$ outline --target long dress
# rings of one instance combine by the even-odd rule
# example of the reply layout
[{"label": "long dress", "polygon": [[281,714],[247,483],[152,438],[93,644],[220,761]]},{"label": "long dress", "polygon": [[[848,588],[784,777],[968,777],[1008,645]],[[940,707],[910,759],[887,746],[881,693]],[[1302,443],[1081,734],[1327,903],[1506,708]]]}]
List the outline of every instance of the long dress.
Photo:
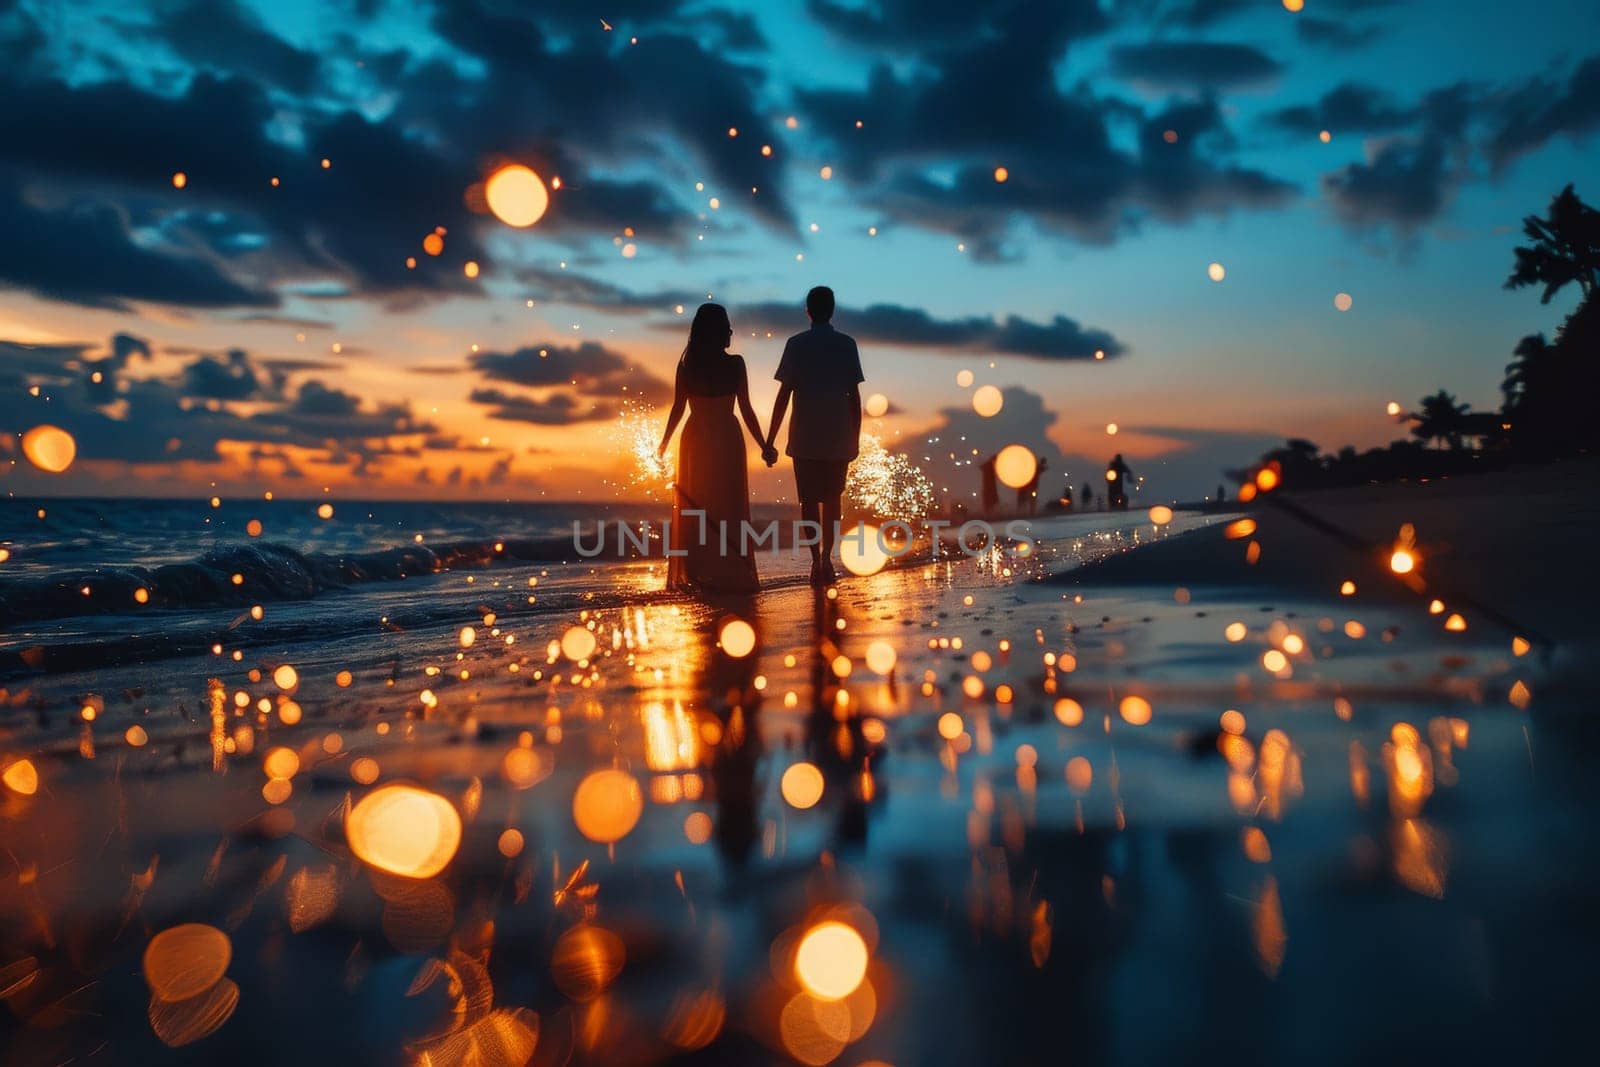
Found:
[{"label": "long dress", "polygon": [[[675,554],[668,558],[668,587],[674,589],[695,589],[714,592],[755,592],[759,586],[755,560],[747,551],[749,538],[742,534],[750,515],[744,436],[734,413],[735,393],[708,395],[690,392],[688,396],[689,412],[681,435],[671,529],[671,549]],[[703,519],[684,510],[705,512]]]}]

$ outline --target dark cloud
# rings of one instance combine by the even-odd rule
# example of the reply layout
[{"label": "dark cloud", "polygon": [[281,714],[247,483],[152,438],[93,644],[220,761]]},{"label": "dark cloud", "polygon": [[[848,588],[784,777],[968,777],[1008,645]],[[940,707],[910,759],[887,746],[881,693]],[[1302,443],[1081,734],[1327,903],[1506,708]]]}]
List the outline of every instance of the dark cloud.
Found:
[{"label": "dark cloud", "polygon": [[210,356],[202,356],[185,367],[184,389],[187,395],[207,399],[230,400],[244,400],[257,396],[261,386],[247,353],[241,350],[232,350],[225,363]]},{"label": "dark cloud", "polygon": [[[799,101],[841,164],[834,173],[857,188],[862,201],[896,221],[961,237],[978,260],[1013,258],[1027,227],[1070,234],[1089,241],[1109,242],[1152,215],[1182,222],[1198,213],[1222,214],[1239,205],[1266,206],[1286,201],[1293,187],[1262,172],[1231,166],[1211,154],[1228,143],[1219,112],[1213,107],[1182,115],[1189,121],[1204,117],[1204,136],[1170,145],[1162,137],[1166,116],[1120,100],[1094,97],[1087,88],[1061,89],[1059,71],[1065,42],[1024,15],[1013,13],[977,42],[930,54],[924,64],[901,70],[884,63],[873,67],[864,90],[799,90]],[[1137,152],[1120,147],[1112,126],[1131,122],[1140,128]],[[996,165],[1008,168],[1007,182],[995,181]]]},{"label": "dark cloud", "polygon": [[1087,37],[1107,29],[1110,23],[1095,0],[1053,0],[1049,3],[1035,3],[1028,0],[872,0],[864,4],[848,4],[833,0],[807,0],[807,10],[815,20],[842,38],[879,49],[919,53],[929,49],[947,49],[998,36],[1024,21],[1031,26],[1035,39],[1054,50],[1070,39]]},{"label": "dark cloud", "polygon": [[1382,32],[1378,26],[1370,24],[1356,24],[1344,20],[1303,16],[1296,20],[1296,30],[1300,40],[1308,44],[1341,50],[1359,48],[1374,41]]},{"label": "dark cloud", "polygon": [[599,279],[572,271],[531,268],[518,272],[518,278],[529,286],[529,295],[542,302],[621,311],[661,311],[680,305],[697,305],[703,297],[684,290],[664,290],[651,293],[639,293]]},{"label": "dark cloud", "polygon": [[[1109,359],[1127,351],[1124,345],[1107,331],[1082,327],[1069,317],[1057,316],[1049,323],[1035,323],[1013,315],[1001,321],[980,316],[962,319],[937,319],[924,310],[878,303],[859,310],[839,307],[834,320],[838,327],[861,342],[947,350],[952,355],[982,351],[1045,360],[1093,359],[1098,349]],[[794,304],[773,302],[735,306],[731,311],[737,327],[771,331],[780,335],[795,332],[801,313]]]},{"label": "dark cloud", "polygon": [[720,47],[726,50],[742,52],[765,51],[768,47],[768,43],[755,18],[747,12],[735,12],[722,9],[712,9],[698,15],[699,22],[711,28]]},{"label": "dark cloud", "polygon": [[1113,47],[1110,54],[1112,73],[1122,78],[1164,88],[1209,89],[1231,88],[1269,80],[1282,71],[1282,65],[1252,45],[1209,41],[1152,41]]},{"label": "dark cloud", "polygon": [[9,70],[24,71],[31,70],[40,63],[49,41],[38,21],[31,12],[23,8],[14,0],[0,0],[0,65]]},{"label": "dark cloud", "polygon": [[72,200],[47,206],[33,202],[16,178],[0,170],[0,233],[4,233],[5,255],[0,256],[0,280],[44,297],[101,308],[127,310],[129,300],[202,307],[277,306],[276,295],[238,283],[202,253],[150,248],[133,241],[128,213],[104,202]]},{"label": "dark cloud", "polygon": [[1450,201],[1461,182],[1469,175],[1471,146],[1467,138],[1477,92],[1464,83],[1427,93],[1417,108],[1418,129],[1394,135],[1369,143],[1367,158],[1323,175],[1322,190],[1338,218],[1355,229],[1391,228],[1406,235],[1437,216]]},{"label": "dark cloud", "polygon": [[1341,220],[1359,227],[1393,224],[1402,229],[1410,229],[1432,219],[1442,209],[1452,188],[1446,145],[1435,136],[1418,139],[1395,138],[1378,145],[1364,162],[1352,163],[1323,177],[1323,190]]},{"label": "dark cloud", "polygon": [[1562,135],[1579,141],[1600,127],[1600,53],[1583,60],[1565,80],[1541,76],[1535,77],[1506,93],[1494,109],[1491,128],[1485,147],[1486,156],[1496,169]]},{"label": "dark cloud", "polygon": [[1151,8],[1157,22],[1163,25],[1174,25],[1192,29],[1204,28],[1229,19],[1253,7],[1259,9],[1258,0],[1179,0],[1175,3],[1136,3],[1125,5],[1133,8],[1146,7]]},{"label": "dark cloud", "polygon": [[626,395],[652,402],[671,397],[671,386],[621,355],[596,342],[584,342],[576,347],[548,346],[527,346],[511,352],[480,352],[469,356],[469,366],[486,380],[532,388],[567,387],[579,393],[617,399]]},{"label": "dark cloud", "polygon": [[[483,77],[466,77],[439,63],[404,84],[399,117],[426,120],[436,135],[468,154],[492,151],[548,157],[562,152],[578,163],[632,161],[643,146],[669,136],[710,169],[710,177],[728,191],[760,189],[748,202],[753,215],[789,233],[794,230],[781,168],[759,154],[759,145],[777,138],[758,96],[765,83],[762,70],[706,48],[673,23],[639,37],[635,45],[617,33],[577,33],[557,45],[540,23],[567,17],[598,20],[589,6],[538,7],[537,13],[516,13],[476,0],[453,0],[436,8],[432,26],[444,40],[483,61]],[[644,235],[643,224],[602,199],[611,226],[632,225]],[[639,17],[662,21],[678,4],[638,4]],[[648,190],[652,198],[663,197],[659,185],[652,183],[631,190],[633,200]],[[608,22],[624,14],[608,8]]]},{"label": "dark cloud", "polygon": [[[489,16],[470,3],[451,3],[439,17],[461,47],[482,53],[489,73],[476,80],[443,63],[424,64],[385,91],[398,92],[399,110],[380,121],[324,100],[288,106],[244,73],[224,78],[202,71],[173,96],[119,78],[77,85],[0,70],[0,172],[7,216],[23,216],[11,228],[43,243],[37,254],[7,258],[6,279],[44,295],[112,308],[143,300],[208,307],[276,304],[270,288],[315,283],[336,294],[410,299],[431,293],[480,291],[460,266],[473,259],[492,277],[493,262],[476,235],[493,222],[470,212],[462,196],[496,157],[526,148],[529,160],[564,182],[540,230],[585,239],[631,226],[655,242],[686,237],[695,217],[658,180],[596,176],[588,160],[627,161],[656,134],[691,136],[728,179],[763,190],[752,202],[757,213],[782,214],[779,170],[760,166],[754,72],[703,52],[688,39],[658,35],[619,56],[598,44],[563,46],[542,60],[517,48],[546,46],[537,25],[518,16]],[[170,16],[174,47],[195,50],[234,31]],[[70,271],[58,262],[74,248],[97,248],[105,262]],[[449,231],[444,256],[420,256],[420,239],[438,225]],[[55,202],[48,214],[21,195],[48,188]],[[151,247],[132,244],[122,232],[135,226],[156,241]],[[746,127],[751,139],[729,144],[727,125]],[[242,69],[220,44],[215,65]],[[232,8],[210,11],[211,20],[245,18]],[[172,188],[172,174],[182,170],[189,180],[185,190]],[[544,116],[531,138],[527,114]]]},{"label": "dark cloud", "polygon": [[1418,119],[1418,108],[1398,106],[1385,91],[1356,83],[1344,83],[1325,94],[1314,104],[1293,106],[1275,111],[1267,117],[1270,124],[1298,134],[1314,134],[1328,129],[1338,137],[1349,134],[1388,133],[1409,126]]},{"label": "dark cloud", "polygon": [[293,46],[266,28],[256,14],[235,0],[182,0],[159,7],[153,29],[178,55],[201,70],[247,73],[290,91],[303,94],[313,88],[320,65],[315,54]]},{"label": "dark cloud", "polygon": [[[245,351],[231,350],[225,363],[204,355],[186,364],[174,378],[131,376],[132,358],[148,353],[143,340],[123,335],[113,339],[105,360],[85,360],[89,345],[55,346],[45,349],[0,342],[0,383],[14,373],[22,382],[41,386],[38,398],[19,388],[0,389],[0,425],[25,427],[49,421],[74,435],[81,460],[149,464],[218,460],[222,442],[236,442],[270,450],[293,446],[310,450],[332,461],[359,463],[400,451],[389,439],[438,434],[436,426],[414,417],[406,405],[373,405],[319,382],[307,382],[293,399],[259,383],[270,376]],[[101,386],[78,391],[71,387],[99,370],[105,378]],[[234,404],[248,400],[250,415],[243,414]],[[27,359],[10,360],[12,353]]]},{"label": "dark cloud", "polygon": [[354,395],[341,389],[328,387],[318,380],[306,381],[299,391],[291,409],[295,414],[316,416],[345,417],[356,415],[361,407],[360,399]]},{"label": "dark cloud", "polygon": [[[405,135],[401,129],[346,112],[311,120],[303,128],[304,147],[292,150],[267,137],[275,109],[259,86],[242,78],[222,80],[201,73],[178,97],[163,97],[118,81],[78,87],[51,81],[10,86],[12,104],[0,112],[0,171],[68,184],[76,206],[35,224],[41,238],[67,249],[93,247],[110,261],[98,270],[92,256],[76,284],[52,275],[50,256],[24,257],[12,278],[30,288],[80,302],[115,305],[134,299],[200,306],[274,305],[277,298],[226,276],[216,264],[134,248],[114,231],[135,221],[173,241],[181,240],[183,213],[198,210],[234,218],[233,230],[252,230],[264,236],[262,251],[229,265],[236,273],[252,271],[278,278],[306,275],[336,277],[359,293],[477,289],[460,274],[462,259],[489,260],[474,238],[461,194],[476,175],[470,164],[445,159]],[[408,270],[404,259],[418,253],[422,236],[441,223],[451,229],[449,255]],[[99,194],[114,184],[122,212],[106,207]],[[176,170],[188,175],[185,190],[171,187]],[[214,229],[189,235],[192,241],[214,239]]]},{"label": "dark cloud", "polygon": [[569,393],[557,392],[541,399],[494,388],[474,389],[469,397],[471,402],[493,407],[488,417],[502,420],[523,422],[540,425],[565,425],[580,422],[614,418],[619,410],[615,404],[605,400],[590,398],[579,399]]}]

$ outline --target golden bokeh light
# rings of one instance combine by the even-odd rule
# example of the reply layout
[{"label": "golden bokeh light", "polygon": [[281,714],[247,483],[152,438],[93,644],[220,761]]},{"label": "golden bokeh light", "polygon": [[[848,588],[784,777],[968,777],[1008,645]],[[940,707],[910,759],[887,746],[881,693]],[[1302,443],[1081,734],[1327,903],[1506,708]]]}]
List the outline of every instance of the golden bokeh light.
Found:
[{"label": "golden bokeh light", "polygon": [[1033,451],[1025,446],[1014,444],[1001,449],[995,458],[995,468],[998,481],[1011,488],[1022,488],[1030,483],[1037,472],[1037,460]]},{"label": "golden bokeh light", "polygon": [[1152,717],[1152,708],[1149,702],[1145,698],[1135,695],[1130,695],[1122,699],[1119,705],[1119,713],[1124,720],[1132,725],[1144,725],[1149,723]]},{"label": "golden bokeh light", "polygon": [[562,993],[575,1001],[590,1001],[601,995],[621,972],[626,958],[626,950],[621,938],[609,930],[585,923],[570,929],[557,940],[552,953],[551,970],[553,980]]},{"label": "golden bokeh light", "polygon": [[152,997],[148,1007],[148,1019],[153,1032],[167,1047],[178,1048],[200,1041],[215,1032],[231,1018],[238,1006],[240,994],[239,985],[225,977],[199,995],[185,1000],[169,1001]]},{"label": "golden bokeh light", "polygon": [[582,626],[571,626],[564,632],[560,642],[561,653],[574,662],[589,659],[597,649],[597,640],[593,632]]},{"label": "golden bokeh light", "polygon": [[185,923],[162,931],[152,938],[143,955],[143,974],[155,998],[164,1001],[182,1001],[201,995],[222,980],[231,961],[231,942],[227,934],[215,927],[200,923]]},{"label": "golden bokeh light", "polygon": [[536,749],[519,745],[511,748],[501,760],[501,771],[506,780],[514,789],[523,790],[530,788],[548,776],[552,769],[551,762],[543,757]]},{"label": "golden bokeh light", "polygon": [[1353,307],[1353,299],[1350,294],[1343,292],[1338,292],[1334,298],[1334,304],[1337,310],[1341,312],[1347,312]]},{"label": "golden bokeh light", "polygon": [[285,691],[292,691],[297,687],[299,679],[297,671],[292,665],[282,664],[275,669],[273,676],[274,682],[279,689]]},{"label": "golden bokeh light", "polygon": [[897,661],[897,656],[894,646],[888,642],[879,640],[870,644],[866,652],[865,660],[869,669],[878,674],[887,675],[894,669]]},{"label": "golden bokeh light", "polygon": [[21,443],[24,455],[37,468],[48,473],[63,473],[72,465],[77,453],[76,440],[66,431],[53,425],[45,424],[34,427],[23,434]]},{"label": "golden bokeh light", "polygon": [[1226,276],[1226,268],[1219,262],[1213,262],[1208,265],[1207,271],[1208,277],[1215,282],[1220,282],[1224,280]]},{"label": "golden bokeh light", "polygon": [[842,530],[839,541],[839,553],[842,565],[852,574],[864,577],[878,573],[888,564],[889,556],[881,540],[878,527],[868,524],[863,524],[853,528]]},{"label": "golden bokeh light", "polygon": [[746,658],[756,648],[757,636],[753,626],[741,618],[731,617],[723,622],[719,632],[719,641],[724,652],[729,656],[736,659]]},{"label": "golden bokeh light", "polygon": [[820,800],[824,790],[824,779],[820,770],[813,763],[801,762],[791,765],[782,775],[780,787],[784,799],[795,808],[805,810],[815,806]]},{"label": "golden bokeh light", "polygon": [[263,761],[263,769],[268,778],[283,779],[292,778],[300,769],[300,758],[294,749],[279,745],[268,752]]},{"label": "golden bokeh light", "polygon": [[1149,518],[1152,523],[1158,526],[1170,523],[1174,516],[1173,509],[1165,505],[1155,505],[1149,511]]},{"label": "golden bokeh light", "polygon": [[1056,701],[1054,707],[1054,715],[1064,726],[1075,727],[1081,724],[1084,718],[1084,710],[1081,704],[1075,699],[1063,697]]},{"label": "golden bokeh light", "polygon": [[540,176],[530,168],[519,164],[509,164],[495,171],[485,182],[484,193],[490,211],[503,222],[514,227],[523,228],[533,225],[545,214],[549,205],[549,194]]},{"label": "golden bokeh light", "polygon": [[462,822],[454,806],[442,796],[411,785],[395,783],[374,790],[354,805],[346,820],[346,836],[353,852],[360,860],[379,870],[411,878],[426,879],[440,872],[453,859],[462,838]]},{"label": "golden bokeh light", "polygon": [[1065,769],[1065,776],[1069,789],[1078,794],[1085,794],[1092,785],[1093,777],[1093,770],[1092,765],[1086,757],[1076,756],[1069,760]]},{"label": "golden bokeh light", "polygon": [[882,393],[874,393],[867,398],[864,404],[865,414],[870,417],[881,417],[888,412],[890,405],[888,397]]},{"label": "golden bokeh light", "polygon": [[1392,572],[1399,575],[1408,574],[1415,570],[1416,562],[1414,554],[1406,549],[1395,549],[1390,556],[1389,565]]},{"label": "golden bokeh light", "polygon": [[1002,391],[993,385],[987,383],[973,392],[971,400],[973,409],[979,416],[987,418],[998,414],[1002,410],[1004,401]]},{"label": "golden bokeh light", "polygon": [[39,786],[39,778],[37,770],[31,760],[24,758],[10,763],[0,774],[0,780],[13,791],[24,796],[35,795]]},{"label": "golden bokeh light", "polygon": [[835,919],[816,924],[801,938],[795,957],[795,975],[804,989],[813,996],[825,1000],[840,1000],[852,994],[865,978],[869,957],[866,943],[854,928]]},{"label": "golden bokeh light", "polygon": [[579,784],[573,796],[572,808],[574,821],[580,832],[588,839],[603,844],[611,844],[625,837],[638,822],[643,810],[643,795],[638,782],[628,773],[619,769],[602,769],[589,774]]}]

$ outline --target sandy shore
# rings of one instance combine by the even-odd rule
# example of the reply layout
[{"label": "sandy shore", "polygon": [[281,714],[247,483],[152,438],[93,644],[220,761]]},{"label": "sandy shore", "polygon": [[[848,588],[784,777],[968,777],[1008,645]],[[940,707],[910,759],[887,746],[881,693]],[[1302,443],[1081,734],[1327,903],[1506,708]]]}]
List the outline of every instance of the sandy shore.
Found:
[{"label": "sandy shore", "polygon": [[[520,571],[480,580],[458,611],[396,633],[251,648],[249,657],[175,660],[147,673],[143,696],[122,698],[136,674],[99,677],[97,716],[62,737],[10,728],[0,752],[30,759],[37,787],[1,786],[0,988],[16,1027],[0,1043],[8,1062],[780,1063],[1145,1062],[1243,1056],[1248,1062],[1540,1058],[1587,1033],[1588,897],[1595,871],[1595,733],[1560,668],[1587,640],[1579,602],[1593,573],[1564,577],[1590,533],[1579,467],[1506,481],[1484,479],[1309,497],[1294,502],[1376,546],[1414,522],[1429,588],[1419,595],[1276,508],[1256,508],[1249,538],[1206,528],[1073,569],[1133,540],[1068,531],[1032,558],[953,559],[850,579],[820,598],[779,566],[759,598],[725,601],[605,596],[659,582],[658,563],[620,563],[555,611],[509,611]],[[463,828],[438,875],[411,879],[378,869],[351,820],[363,797],[401,783],[443,799]],[[195,997],[164,1000],[144,954],[157,932],[194,922],[224,934],[230,960]],[[826,922],[842,922],[865,948],[864,971],[837,944],[807,971],[796,946]],[[1467,601],[1486,603],[1555,642],[1524,655]],[[28,683],[55,710],[94,679]],[[388,843],[405,853],[429,827],[409,818]],[[403,594],[439,598],[464,575]],[[1542,551],[1523,545],[1541,515]]]},{"label": "sandy shore", "polygon": [[[1591,561],[1593,532],[1600,527],[1600,461],[1582,460],[1558,465],[1422,483],[1366,487],[1270,497],[1243,511],[1257,526],[1249,535],[1220,525],[1178,540],[1113,557],[1073,571],[1064,581],[1083,588],[1123,585],[1283,590],[1323,598],[1337,593],[1345,580],[1356,581],[1360,596],[1398,604],[1441,600],[1503,628],[1514,622],[1554,643],[1588,640],[1600,632],[1600,615],[1592,607],[1600,596],[1600,568]],[[1402,525],[1410,522],[1416,529],[1419,583],[1407,584],[1392,574],[1387,563]],[[1249,562],[1246,550],[1252,540],[1261,547],[1257,560]]]}]

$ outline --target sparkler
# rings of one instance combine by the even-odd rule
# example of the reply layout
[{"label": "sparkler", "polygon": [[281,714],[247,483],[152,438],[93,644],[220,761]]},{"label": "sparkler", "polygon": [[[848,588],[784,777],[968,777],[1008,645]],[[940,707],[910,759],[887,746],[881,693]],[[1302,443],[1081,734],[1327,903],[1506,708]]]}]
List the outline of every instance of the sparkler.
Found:
[{"label": "sparkler", "polygon": [[641,404],[625,402],[617,424],[617,431],[623,451],[633,459],[633,469],[629,482],[630,487],[643,489],[649,494],[670,489],[675,476],[675,464],[670,450],[664,455],[658,455],[659,425],[654,410]]},{"label": "sparkler", "polygon": [[860,452],[849,468],[846,484],[846,497],[852,504],[869,512],[878,519],[908,521],[926,516],[934,502],[932,481],[902,453],[889,453],[876,435],[862,434],[860,441]]}]

